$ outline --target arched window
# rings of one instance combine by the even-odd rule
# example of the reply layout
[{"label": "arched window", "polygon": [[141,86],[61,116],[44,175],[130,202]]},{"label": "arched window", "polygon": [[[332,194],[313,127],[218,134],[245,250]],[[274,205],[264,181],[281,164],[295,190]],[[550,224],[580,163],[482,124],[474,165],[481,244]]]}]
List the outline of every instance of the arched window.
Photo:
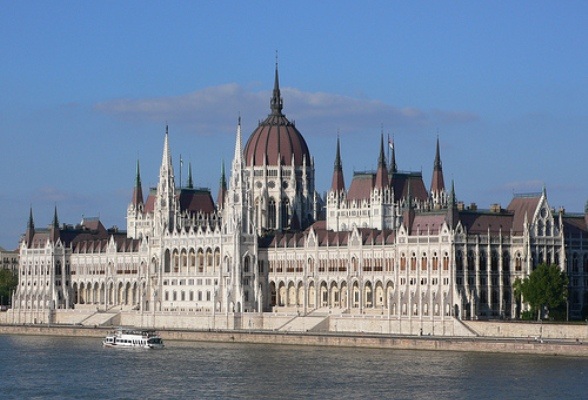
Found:
[{"label": "arched window", "polygon": [[244,259],[244,264],[243,269],[244,273],[248,273],[250,270],[250,259],[247,255]]},{"label": "arched window", "polygon": [[204,266],[204,253],[202,249],[199,249],[197,254],[197,258],[198,272],[203,272]]},{"label": "arched window", "polygon": [[455,258],[456,256],[456,269],[459,271],[463,270],[463,255],[461,250],[457,250],[456,253]]},{"label": "arched window", "polygon": [[276,204],[274,199],[272,198],[271,197],[268,203],[268,228],[271,229],[275,229],[276,227]]},{"label": "arched window", "polygon": [[485,252],[482,250],[479,255],[479,269],[483,271],[486,270],[487,264],[487,260]]},{"label": "arched window", "polygon": [[207,268],[209,268],[213,267],[213,254],[211,249],[207,249],[206,254],[206,264]]},{"label": "arched window", "polygon": [[503,254],[502,261],[503,265],[502,266],[503,271],[508,272],[510,269],[510,257],[508,252],[506,250]]},{"label": "arched window", "polygon": [[290,226],[290,222],[289,199],[285,197],[282,201],[281,206],[281,224],[283,228],[285,228]]},{"label": "arched window", "polygon": [[164,256],[164,272],[170,272],[171,270],[170,263],[170,254],[169,249],[166,249]]},{"label": "arched window", "polygon": [[438,269],[438,256],[436,252],[433,254],[432,263],[432,267],[433,271],[437,271]]},{"label": "arched window", "polygon": [[496,250],[494,250],[492,251],[491,262],[491,270],[495,272],[498,271],[499,258]]},{"label": "arched window", "polygon": [[468,251],[467,259],[468,269],[470,271],[474,271],[475,269],[475,256],[473,250],[469,250],[471,251]]}]

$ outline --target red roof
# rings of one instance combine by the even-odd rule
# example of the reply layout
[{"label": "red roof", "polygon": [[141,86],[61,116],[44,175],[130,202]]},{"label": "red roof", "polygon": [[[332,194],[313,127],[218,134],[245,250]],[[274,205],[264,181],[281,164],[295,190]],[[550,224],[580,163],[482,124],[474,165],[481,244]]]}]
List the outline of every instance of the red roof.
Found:
[{"label": "red roof", "polygon": [[215,211],[215,206],[210,191],[206,189],[181,189],[179,196],[180,211],[188,211],[192,213],[202,212],[203,213],[211,213]]},{"label": "red roof", "polygon": [[347,199],[351,201],[359,201],[369,199],[374,186],[375,178],[375,174],[370,172],[355,172],[347,195]]},{"label": "red roof", "polygon": [[536,211],[540,201],[542,195],[538,194],[537,195],[527,196],[515,196],[506,209],[514,213],[513,227],[513,231],[519,234],[523,232],[524,228],[525,217],[526,215],[529,222],[532,219]]},{"label": "red roof", "polygon": [[413,199],[424,201],[428,199],[428,193],[423,181],[421,172],[417,172],[401,173],[397,172],[392,175],[391,184],[394,190],[394,196],[396,201],[409,197],[408,196],[410,186],[410,194]]},{"label": "red roof", "polygon": [[[247,166],[261,166],[265,162],[269,165],[273,166],[282,165],[290,165],[293,157],[295,166],[302,166],[305,159],[307,165],[310,165],[310,155],[308,147],[303,137],[293,124],[283,115],[270,115],[267,119],[260,124],[250,137],[245,147],[244,154],[245,162]],[[278,154],[280,158],[278,161]]]}]

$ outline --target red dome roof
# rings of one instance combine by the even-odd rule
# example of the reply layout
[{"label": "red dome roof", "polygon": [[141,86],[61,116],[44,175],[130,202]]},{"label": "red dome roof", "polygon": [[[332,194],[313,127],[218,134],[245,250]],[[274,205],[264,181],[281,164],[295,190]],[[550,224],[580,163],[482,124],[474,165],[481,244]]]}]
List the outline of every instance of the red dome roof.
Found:
[{"label": "red dome roof", "polygon": [[301,134],[296,128],[294,124],[290,122],[282,112],[282,99],[280,95],[277,66],[274,85],[273,96],[270,103],[272,112],[257,128],[250,137],[245,147],[244,154],[246,166],[262,166],[264,162],[268,165],[276,166],[280,164],[285,165],[290,165],[293,157],[295,166],[302,166],[304,158],[307,165],[310,165],[310,156],[307,144]]},{"label": "red dome roof", "polygon": [[244,155],[246,166],[260,166],[264,164],[276,166],[280,164],[285,165],[290,165],[293,157],[295,166],[302,166],[304,158],[306,161],[306,165],[310,165],[310,157],[307,145],[303,137],[293,124],[283,115],[270,115],[265,121],[260,124],[250,137],[245,147]]}]

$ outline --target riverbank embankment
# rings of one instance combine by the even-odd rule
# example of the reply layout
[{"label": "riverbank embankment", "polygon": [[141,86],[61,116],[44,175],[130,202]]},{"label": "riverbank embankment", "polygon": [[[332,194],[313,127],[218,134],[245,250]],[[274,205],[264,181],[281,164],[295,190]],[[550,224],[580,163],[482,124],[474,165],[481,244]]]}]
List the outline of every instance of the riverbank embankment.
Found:
[{"label": "riverbank embankment", "polygon": [[[255,331],[208,331],[186,330],[158,330],[165,341],[219,342],[228,343],[273,344],[307,346],[326,346],[356,348],[375,348],[384,349],[453,351],[534,354],[565,356],[588,357],[588,343],[566,340],[549,340],[533,338],[521,338],[485,337],[481,338],[461,337],[403,336],[368,334],[320,333],[302,333]],[[90,337],[103,338],[109,329],[104,327],[62,326],[52,325],[0,325],[0,334],[11,335],[28,335],[70,337]]]}]

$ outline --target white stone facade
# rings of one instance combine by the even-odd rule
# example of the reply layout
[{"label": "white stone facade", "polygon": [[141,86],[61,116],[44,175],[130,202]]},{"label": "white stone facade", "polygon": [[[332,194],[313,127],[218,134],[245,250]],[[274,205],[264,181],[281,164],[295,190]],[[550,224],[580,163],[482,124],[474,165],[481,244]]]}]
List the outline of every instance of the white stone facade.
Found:
[{"label": "white stone facade", "polygon": [[[164,138],[163,154],[157,186],[144,202],[138,167],[134,196],[127,210],[127,230],[105,229],[99,221],[88,218],[76,226],[59,225],[56,213],[49,229],[35,229],[31,210],[28,229],[20,244],[19,285],[13,300],[14,308],[29,321],[33,318],[48,320],[58,310],[135,311],[143,315],[167,312],[187,315],[282,312],[306,315],[314,313],[382,315],[406,320],[429,318],[516,318],[524,306],[516,303],[512,287],[514,279],[526,277],[539,262],[555,263],[570,273],[571,311],[577,316],[588,301],[588,251],[585,216],[556,212],[548,205],[546,191],[532,195],[515,197],[506,210],[497,205],[486,211],[456,203],[454,189],[447,190],[443,183],[438,146],[434,174],[434,187],[425,190],[420,173],[397,173],[395,163],[388,172],[381,144],[378,172],[358,174],[347,191],[341,181],[327,193],[325,216],[321,215],[322,201],[314,189],[314,163],[310,157],[278,153],[278,159],[289,159],[289,163],[270,163],[272,149],[257,163],[245,159],[239,122],[227,188],[221,187],[222,199],[216,205],[208,190],[196,189],[190,184],[180,189],[175,181],[168,132]],[[289,123],[282,114],[277,76],[271,115]]]}]

